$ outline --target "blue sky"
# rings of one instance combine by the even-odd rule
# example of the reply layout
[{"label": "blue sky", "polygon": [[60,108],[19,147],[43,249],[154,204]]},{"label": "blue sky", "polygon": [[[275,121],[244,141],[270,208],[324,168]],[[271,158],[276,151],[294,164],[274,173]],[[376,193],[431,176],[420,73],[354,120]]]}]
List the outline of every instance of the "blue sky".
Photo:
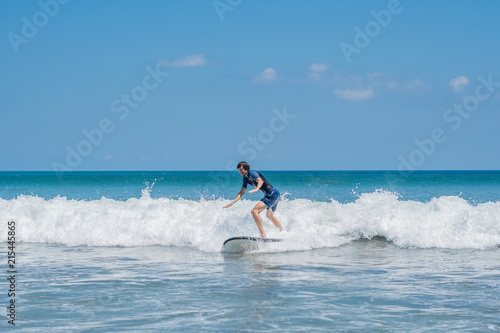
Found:
[{"label": "blue sky", "polygon": [[174,1],[116,1],[42,0],[38,1],[2,1],[0,15],[1,52],[0,57],[0,135],[1,141],[0,170],[225,170],[241,159],[260,170],[385,170],[498,169],[500,162],[500,72],[498,62],[500,58],[500,2],[491,0],[478,4],[471,1],[263,1],[238,0]]}]

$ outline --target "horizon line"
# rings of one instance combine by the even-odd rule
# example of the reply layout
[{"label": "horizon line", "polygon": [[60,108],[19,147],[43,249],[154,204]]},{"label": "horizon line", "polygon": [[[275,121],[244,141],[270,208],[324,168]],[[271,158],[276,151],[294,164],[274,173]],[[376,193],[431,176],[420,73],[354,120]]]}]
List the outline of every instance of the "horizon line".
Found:
[{"label": "horizon line", "polygon": [[[436,169],[414,170],[405,170],[383,169],[260,169],[258,170],[267,171],[315,171],[342,172],[393,172],[404,173],[425,172],[448,171],[500,171],[500,169]],[[0,170],[0,172],[43,172],[61,174],[66,174],[82,172],[234,172],[232,170],[204,170],[200,169],[186,170],[141,170],[137,169],[127,170],[120,170],[84,170],[64,171],[62,172],[50,170]],[[236,168],[234,171],[237,172]]]}]

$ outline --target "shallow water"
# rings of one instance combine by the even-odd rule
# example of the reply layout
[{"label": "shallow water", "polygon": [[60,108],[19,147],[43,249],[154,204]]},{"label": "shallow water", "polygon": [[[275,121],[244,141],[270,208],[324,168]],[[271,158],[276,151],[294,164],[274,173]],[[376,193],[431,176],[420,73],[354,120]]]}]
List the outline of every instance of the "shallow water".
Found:
[{"label": "shallow water", "polygon": [[349,331],[360,329],[371,331],[500,331],[500,266],[498,249],[485,250],[413,249],[402,248],[379,238],[370,240],[359,240],[337,248],[326,248],[307,251],[275,252],[259,252],[243,254],[207,253],[187,247],[70,247],[46,244],[19,244],[18,291],[17,326],[24,331],[62,330],[81,331],[244,331]]}]

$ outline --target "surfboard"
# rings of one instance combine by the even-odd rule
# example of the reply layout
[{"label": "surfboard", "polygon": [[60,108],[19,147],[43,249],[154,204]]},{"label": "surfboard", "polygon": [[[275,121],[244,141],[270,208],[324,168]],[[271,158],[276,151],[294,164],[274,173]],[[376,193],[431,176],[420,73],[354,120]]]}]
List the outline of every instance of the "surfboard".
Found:
[{"label": "surfboard", "polygon": [[240,253],[249,251],[258,250],[260,245],[267,243],[279,242],[281,239],[264,238],[245,236],[241,236],[237,237],[233,237],[228,239],[224,242],[222,247],[221,252],[228,253]]}]

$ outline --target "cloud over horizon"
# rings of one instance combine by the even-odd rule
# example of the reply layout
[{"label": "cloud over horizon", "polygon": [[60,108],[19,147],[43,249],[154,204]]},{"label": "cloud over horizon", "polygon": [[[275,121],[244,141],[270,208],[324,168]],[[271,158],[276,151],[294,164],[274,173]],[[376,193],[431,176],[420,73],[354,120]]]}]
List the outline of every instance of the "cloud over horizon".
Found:
[{"label": "cloud over horizon", "polygon": [[374,92],[372,88],[368,88],[368,89],[361,90],[349,89],[335,89],[333,90],[337,97],[341,98],[342,99],[354,101],[360,101],[370,99],[374,97]]},{"label": "cloud over horizon", "polygon": [[333,85],[338,86],[333,91],[338,98],[354,101],[359,101],[372,98],[381,91],[390,91],[413,95],[417,95],[429,93],[433,91],[432,85],[426,83],[419,78],[408,80],[393,77],[390,75],[383,73],[370,73],[366,75],[356,74],[346,75],[336,74],[331,81]]},{"label": "cloud over horizon", "polygon": [[158,64],[162,66],[173,67],[190,67],[203,66],[207,64],[207,62],[203,54],[199,54],[195,55],[189,55],[182,58],[177,59],[171,62],[169,62],[166,58],[159,61]]},{"label": "cloud over horizon", "polygon": [[319,63],[315,63],[310,66],[310,71],[309,76],[314,79],[317,80],[318,80],[321,78],[321,74],[327,70],[330,66],[331,65]]},{"label": "cloud over horizon", "polygon": [[465,87],[470,82],[468,78],[464,76],[459,76],[455,78],[451,80],[450,80],[449,84],[453,89],[456,93],[462,92]]},{"label": "cloud over horizon", "polygon": [[261,82],[271,82],[276,80],[277,79],[277,75],[276,71],[272,68],[271,67],[266,69],[254,77],[253,81],[258,83]]}]

